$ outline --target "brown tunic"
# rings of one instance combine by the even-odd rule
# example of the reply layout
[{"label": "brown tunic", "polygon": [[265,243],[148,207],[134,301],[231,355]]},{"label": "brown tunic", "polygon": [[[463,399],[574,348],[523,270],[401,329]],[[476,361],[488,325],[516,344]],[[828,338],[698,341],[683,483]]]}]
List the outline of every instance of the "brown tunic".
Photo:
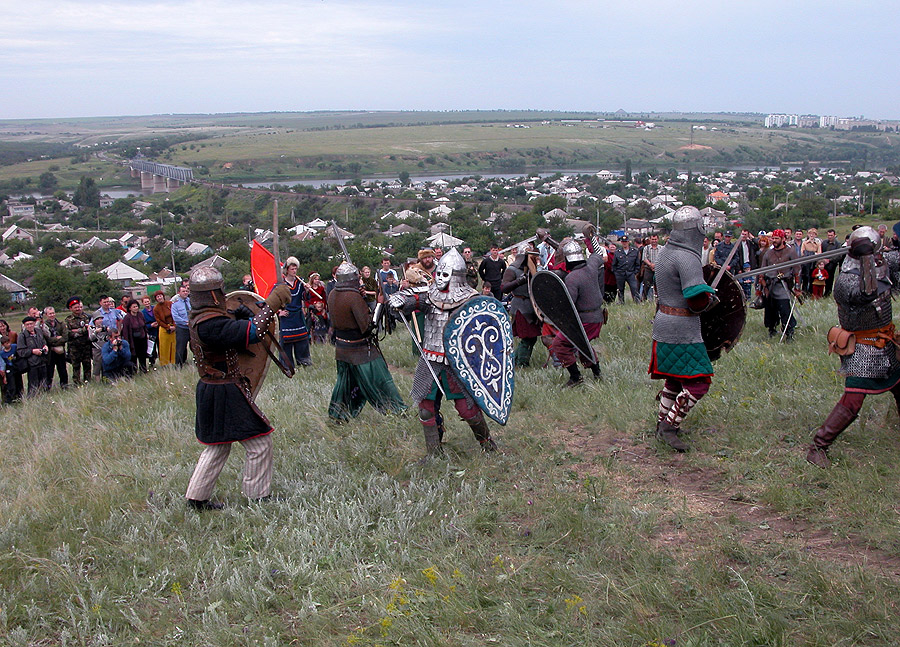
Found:
[{"label": "brown tunic", "polygon": [[351,288],[337,287],[328,295],[328,309],[334,330],[335,346],[335,359],[354,365],[364,364],[382,356],[380,350],[373,342],[369,333],[372,327],[372,317],[366,302],[358,290]]}]

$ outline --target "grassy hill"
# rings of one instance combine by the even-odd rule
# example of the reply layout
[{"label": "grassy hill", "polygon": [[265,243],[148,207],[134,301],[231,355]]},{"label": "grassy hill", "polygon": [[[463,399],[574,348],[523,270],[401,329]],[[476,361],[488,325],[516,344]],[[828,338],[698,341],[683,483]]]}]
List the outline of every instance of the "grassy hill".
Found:
[{"label": "grassy hill", "polygon": [[[333,351],[314,347],[314,366],[289,380],[272,370],[258,400],[276,427],[275,492],[282,500],[250,505],[238,494],[242,450],[236,446],[216,492],[229,506],[220,513],[191,514],[181,498],[201,447],[193,440],[194,370],[159,371],[130,382],[57,392],[0,412],[4,446],[0,469],[0,643],[12,645],[760,645],[892,645],[900,631],[900,563],[897,411],[890,395],[872,397],[832,451],[835,467],[826,473],[805,464],[803,447],[842,391],[835,360],[824,353],[824,333],[836,319],[833,301],[803,304],[796,343],[783,346],[770,341],[755,310],[738,348],[717,363],[712,390],[686,421],[694,452],[675,456],[653,439],[657,385],[646,378],[652,305],[615,306],[597,344],[606,379],[576,391],[563,391],[564,371],[535,368],[518,372],[513,417],[505,429],[491,423],[503,451],[481,456],[467,427],[449,414],[448,459],[418,466],[424,445],[416,415],[384,418],[367,408],[357,421],[338,427],[327,424],[326,409],[334,377]],[[396,334],[382,345],[402,393],[408,393],[414,364],[408,341]]]},{"label": "grassy hill", "polygon": [[[35,187],[39,175],[54,166],[62,188],[71,188],[81,174],[91,175],[103,186],[135,183],[111,163],[120,154],[133,154],[135,145],[166,163],[194,166],[197,177],[227,182],[262,180],[298,181],[307,178],[343,178],[372,175],[397,176],[402,170],[415,174],[522,172],[529,170],[623,168],[628,159],[636,169],[755,167],[810,163],[876,168],[900,164],[896,135],[874,132],[849,132],[812,129],[763,129],[757,115],[700,114],[611,114],[524,111],[394,112],[349,112],[265,113],[226,115],[166,115],[59,120],[0,120],[0,148],[13,162],[0,167],[0,182],[19,187],[27,177]],[[648,131],[617,119],[652,119],[658,127]],[[41,158],[51,146],[68,146],[72,152]],[[85,154],[106,151],[100,159]]]}]

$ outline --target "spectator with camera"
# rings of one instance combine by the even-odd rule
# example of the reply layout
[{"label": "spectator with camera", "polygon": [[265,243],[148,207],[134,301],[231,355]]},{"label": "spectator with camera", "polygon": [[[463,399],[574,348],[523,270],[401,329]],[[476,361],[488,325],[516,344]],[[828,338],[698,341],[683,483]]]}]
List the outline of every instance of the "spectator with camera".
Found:
[{"label": "spectator with camera", "polygon": [[108,330],[108,340],[102,345],[102,369],[104,379],[114,381],[122,377],[126,377],[132,375],[131,352],[130,347],[127,341],[121,338],[121,334],[116,328]]}]

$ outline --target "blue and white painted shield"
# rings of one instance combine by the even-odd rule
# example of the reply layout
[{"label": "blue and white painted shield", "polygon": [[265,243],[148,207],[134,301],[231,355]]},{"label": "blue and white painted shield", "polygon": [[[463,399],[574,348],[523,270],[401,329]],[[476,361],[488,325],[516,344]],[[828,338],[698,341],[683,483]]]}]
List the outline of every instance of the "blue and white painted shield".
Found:
[{"label": "blue and white painted shield", "polygon": [[446,357],[455,374],[484,413],[499,424],[505,425],[509,417],[514,390],[513,339],[510,319],[502,303],[492,297],[480,296],[470,300],[453,314],[445,326],[443,339]]}]

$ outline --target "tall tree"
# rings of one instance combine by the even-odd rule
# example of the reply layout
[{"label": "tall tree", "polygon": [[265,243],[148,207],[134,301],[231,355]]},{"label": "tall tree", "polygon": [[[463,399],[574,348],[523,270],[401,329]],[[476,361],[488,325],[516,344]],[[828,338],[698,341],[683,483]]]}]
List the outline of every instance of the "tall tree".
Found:
[{"label": "tall tree", "polygon": [[76,205],[87,208],[99,208],[100,195],[100,191],[92,177],[81,176],[79,185],[74,194],[73,201]]}]

